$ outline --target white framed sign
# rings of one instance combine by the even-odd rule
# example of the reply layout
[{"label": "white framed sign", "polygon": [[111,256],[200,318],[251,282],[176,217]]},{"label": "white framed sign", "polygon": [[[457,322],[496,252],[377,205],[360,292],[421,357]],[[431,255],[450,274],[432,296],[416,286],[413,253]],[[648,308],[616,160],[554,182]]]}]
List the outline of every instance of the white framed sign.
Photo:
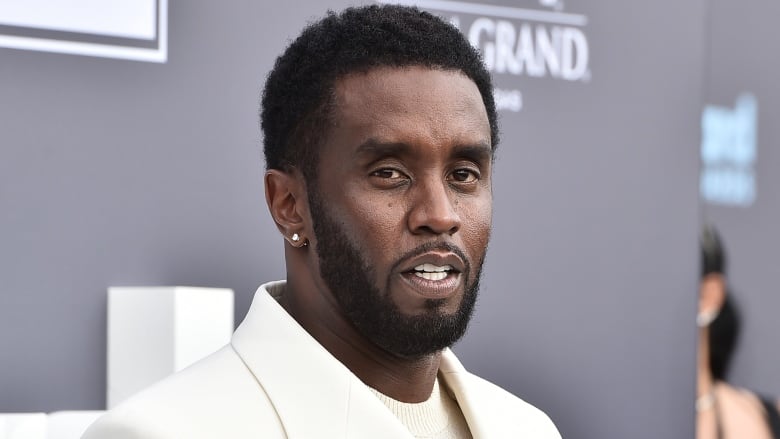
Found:
[{"label": "white framed sign", "polygon": [[167,18],[168,0],[2,0],[0,4],[0,47],[123,59],[163,63],[167,61]]}]

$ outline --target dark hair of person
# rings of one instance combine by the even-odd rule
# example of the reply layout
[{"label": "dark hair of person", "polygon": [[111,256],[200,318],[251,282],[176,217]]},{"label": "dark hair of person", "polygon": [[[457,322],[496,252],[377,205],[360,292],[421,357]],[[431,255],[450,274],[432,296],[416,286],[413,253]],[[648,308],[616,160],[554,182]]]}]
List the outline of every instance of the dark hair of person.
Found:
[{"label": "dark hair of person", "polygon": [[726,271],[726,257],[724,248],[719,234],[713,225],[706,225],[703,229],[700,240],[701,250],[701,273],[703,277],[711,273],[721,274],[725,275]]},{"label": "dark hair of person", "polygon": [[493,151],[498,143],[498,126],[490,75],[483,63],[480,54],[454,26],[431,14],[412,7],[393,5],[372,5],[349,8],[338,14],[331,11],[321,20],[307,26],[277,60],[267,79],[261,102],[261,124],[264,135],[264,151],[267,168],[288,171],[292,166],[300,169],[307,181],[312,181],[316,178],[319,147],[333,122],[334,110],[334,90],[337,80],[350,73],[366,72],[375,67],[398,67],[421,66],[436,69],[460,71],[475,83],[482,97],[490,125]]},{"label": "dark hair of person", "polygon": [[725,300],[718,315],[709,326],[709,346],[710,352],[709,365],[714,379],[718,380],[725,381],[728,375],[732,357],[737,344],[740,326],[740,321],[739,312],[735,303],[728,291]]},{"label": "dark hair of person", "polygon": [[[740,317],[738,308],[731,293],[727,288],[724,302],[717,316],[709,326],[709,346],[710,352],[709,365],[714,378],[718,380],[726,380],[734,351],[737,343],[740,326]],[[705,226],[701,234],[702,278],[711,273],[726,275],[726,253],[718,232],[713,226]]]}]

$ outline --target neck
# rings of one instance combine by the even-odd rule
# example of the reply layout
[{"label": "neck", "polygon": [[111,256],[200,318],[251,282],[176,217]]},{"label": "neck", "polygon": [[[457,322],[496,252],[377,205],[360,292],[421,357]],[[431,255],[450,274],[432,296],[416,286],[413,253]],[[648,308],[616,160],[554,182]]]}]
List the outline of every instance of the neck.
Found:
[{"label": "neck", "polygon": [[418,403],[426,400],[430,397],[438,371],[441,358],[440,352],[416,358],[406,358],[395,355],[383,350],[361,335],[343,314],[337,302],[326,286],[313,282],[309,276],[296,276],[289,273],[286,293],[280,303],[291,316],[313,337],[327,350],[368,386],[398,401],[410,403]]},{"label": "neck", "polygon": [[714,379],[709,364],[709,359],[710,351],[709,347],[708,328],[699,328],[699,334],[697,358],[697,398],[711,393],[714,388]]}]

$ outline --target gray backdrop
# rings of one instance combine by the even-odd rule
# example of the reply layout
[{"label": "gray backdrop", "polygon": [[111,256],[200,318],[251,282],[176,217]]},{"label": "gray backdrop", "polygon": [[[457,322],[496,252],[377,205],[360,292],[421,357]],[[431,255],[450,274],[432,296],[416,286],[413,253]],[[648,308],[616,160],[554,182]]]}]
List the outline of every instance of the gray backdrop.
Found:
[{"label": "gray backdrop", "polygon": [[780,73],[780,59],[777,55],[777,36],[775,22],[780,13],[780,4],[767,0],[747,0],[739,2],[712,1],[710,16],[712,40],[709,46],[706,79],[706,99],[708,104],[734,108],[736,97],[743,93],[751,93],[757,99],[757,156],[754,164],[756,196],[753,205],[742,207],[711,203],[705,205],[704,216],[718,227],[727,247],[729,259],[729,277],[734,297],[742,311],[743,329],[733,365],[731,380],[737,384],[780,398],[780,351],[777,340],[780,297],[778,290],[778,255],[780,251],[780,200],[776,191],[780,184],[780,176],[777,171],[780,160],[780,127],[776,122],[780,109],[780,90],[776,84]]},{"label": "gray backdrop", "polygon": [[[584,37],[588,50],[587,71],[572,81],[548,72],[538,77],[496,71],[496,85],[516,101],[522,95],[522,110],[502,112],[503,139],[495,174],[495,225],[485,273],[485,285],[471,331],[456,348],[467,368],[505,387],[550,413],[566,438],[693,437],[694,360],[698,214],[698,151],[704,46],[704,0],[643,2],[592,0],[566,4],[563,12],[575,14],[576,24],[530,22],[531,28],[577,41],[580,56]],[[156,64],[0,49],[0,353],[0,412],[101,409],[105,402],[105,289],[111,285],[191,285],[229,287],[236,291],[236,316],[243,317],[258,283],[283,277],[282,243],[265,209],[262,185],[263,166],[257,120],[259,90],[274,58],[307,21],[324,13],[319,1],[293,7],[274,2],[213,2],[196,0],[170,2],[169,63]],[[503,16],[496,10],[470,13],[437,11],[467,27],[480,19],[506,21],[519,33],[528,20]],[[552,12],[535,0],[502,3]],[[332,1],[327,6],[338,9],[348,2]]]}]

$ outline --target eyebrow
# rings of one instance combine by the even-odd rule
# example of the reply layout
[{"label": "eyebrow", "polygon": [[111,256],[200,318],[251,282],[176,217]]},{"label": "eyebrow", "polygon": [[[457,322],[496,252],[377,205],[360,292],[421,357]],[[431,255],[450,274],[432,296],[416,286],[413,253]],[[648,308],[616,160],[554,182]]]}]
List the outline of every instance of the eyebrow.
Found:
[{"label": "eyebrow", "polygon": [[[385,142],[375,138],[370,138],[357,147],[356,154],[378,157],[383,156],[400,156],[407,155],[412,153],[412,148],[409,144],[401,142]],[[490,161],[493,157],[493,149],[489,144],[480,142],[476,144],[460,144],[455,146],[452,151],[451,157],[456,158],[463,158],[475,161]]]},{"label": "eyebrow", "polygon": [[456,145],[453,149],[452,156],[455,157],[468,159],[477,162],[492,161],[493,157],[493,150],[491,146],[485,143],[474,144]]},{"label": "eyebrow", "polygon": [[359,145],[356,151],[356,155],[381,156],[399,156],[407,154],[410,152],[411,148],[408,144],[401,142],[384,142],[375,138],[370,138],[360,145]]}]

